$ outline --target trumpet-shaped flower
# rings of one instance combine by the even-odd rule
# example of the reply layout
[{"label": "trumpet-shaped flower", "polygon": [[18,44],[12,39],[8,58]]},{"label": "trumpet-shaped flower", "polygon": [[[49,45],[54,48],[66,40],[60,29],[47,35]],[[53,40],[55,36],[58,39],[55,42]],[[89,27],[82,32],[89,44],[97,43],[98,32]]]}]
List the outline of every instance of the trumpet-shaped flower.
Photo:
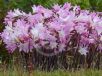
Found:
[{"label": "trumpet-shaped flower", "polygon": [[[12,10],[14,11],[9,11],[6,17],[5,18],[5,28],[1,34],[0,35],[6,45],[6,47],[8,50],[8,51],[12,53],[13,52],[17,49],[19,49],[19,51],[30,52],[34,49],[40,49],[44,48],[47,50],[51,49],[50,50],[58,52],[66,51],[66,48],[70,47],[70,44],[74,49],[74,46],[79,45],[79,47],[77,47],[80,54],[85,55],[87,54],[89,50],[88,50],[90,46],[88,45],[93,44],[95,44],[99,47],[97,48],[102,50],[101,47],[102,43],[102,36],[101,38],[102,32],[102,18],[95,12],[91,12],[88,10],[80,10],[82,9],[78,6],[73,6],[69,3],[65,3],[63,6],[58,4],[53,6],[52,5],[52,9],[45,8],[42,6],[41,5],[39,6],[34,5],[32,8],[32,12],[29,12],[28,14],[18,9]],[[100,45],[97,45],[97,44],[98,43]]]}]

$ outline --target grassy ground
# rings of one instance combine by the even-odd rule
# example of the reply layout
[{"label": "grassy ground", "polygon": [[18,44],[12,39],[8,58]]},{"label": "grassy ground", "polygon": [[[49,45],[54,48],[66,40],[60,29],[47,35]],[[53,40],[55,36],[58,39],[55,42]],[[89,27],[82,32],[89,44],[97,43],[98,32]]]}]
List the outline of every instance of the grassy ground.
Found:
[{"label": "grassy ground", "polygon": [[58,70],[51,72],[39,71],[37,70],[33,72],[30,74],[26,72],[18,71],[13,71],[15,70],[11,71],[10,70],[8,71],[0,72],[0,76],[102,76],[102,70],[83,70],[71,72],[70,71]]}]

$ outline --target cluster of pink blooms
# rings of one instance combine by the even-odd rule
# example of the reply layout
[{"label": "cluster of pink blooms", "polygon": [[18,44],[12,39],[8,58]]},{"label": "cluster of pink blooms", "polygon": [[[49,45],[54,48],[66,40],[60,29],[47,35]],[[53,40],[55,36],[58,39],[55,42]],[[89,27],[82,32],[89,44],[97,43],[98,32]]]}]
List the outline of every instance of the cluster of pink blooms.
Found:
[{"label": "cluster of pink blooms", "polygon": [[87,51],[88,53],[88,48],[90,44],[94,44],[97,45],[98,49],[101,50],[102,50],[102,18],[96,13],[98,12],[91,12],[88,10],[83,10],[78,6],[73,6],[69,3],[65,3],[62,7],[62,5],[54,5],[51,9],[45,8],[42,6],[35,6],[35,4],[32,8],[32,12],[26,13],[18,9],[13,10],[9,11],[5,19],[5,28],[1,34],[1,38],[2,38],[4,43],[6,44],[6,49],[7,47],[8,51],[12,53],[13,52],[17,49],[20,51],[28,52],[34,50],[32,49],[42,48],[42,47],[49,50],[50,49],[54,51],[55,52],[59,52],[66,51],[69,46],[68,47],[68,43],[70,44],[72,43],[69,43],[72,37],[71,36],[72,31],[75,31],[80,37],[78,44],[79,50],[80,53],[86,55]]}]

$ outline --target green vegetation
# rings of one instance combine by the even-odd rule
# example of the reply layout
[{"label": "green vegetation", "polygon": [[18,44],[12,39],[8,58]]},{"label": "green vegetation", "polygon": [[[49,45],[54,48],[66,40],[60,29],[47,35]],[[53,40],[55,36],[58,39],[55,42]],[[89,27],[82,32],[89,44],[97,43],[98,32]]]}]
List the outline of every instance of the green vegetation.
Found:
[{"label": "green vegetation", "polygon": [[8,71],[0,72],[0,76],[102,76],[102,70],[84,70],[69,72],[71,71],[58,70],[51,72],[39,71],[37,70],[29,74],[29,73],[15,70],[13,71]]}]

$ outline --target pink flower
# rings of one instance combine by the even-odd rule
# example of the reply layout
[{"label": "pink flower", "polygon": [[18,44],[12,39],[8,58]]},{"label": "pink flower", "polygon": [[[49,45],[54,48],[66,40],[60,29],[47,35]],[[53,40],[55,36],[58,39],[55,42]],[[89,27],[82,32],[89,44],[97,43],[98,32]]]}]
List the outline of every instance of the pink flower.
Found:
[{"label": "pink flower", "polygon": [[88,47],[80,47],[79,52],[81,55],[85,55],[86,56],[88,51],[87,48]]},{"label": "pink flower", "polygon": [[56,42],[50,42],[50,46],[52,50],[53,49],[57,48],[58,43]]},{"label": "pink flower", "polygon": [[65,9],[69,10],[72,6],[71,7],[71,3],[65,3],[62,8]]},{"label": "pink flower", "polygon": [[[88,45],[93,44],[94,44],[98,46],[99,47],[97,48],[102,50],[101,46],[102,44],[102,40],[101,36],[102,32],[102,18],[96,13],[98,12],[91,12],[88,10],[80,10],[82,9],[78,6],[73,6],[69,3],[65,3],[63,6],[58,4],[53,6],[52,5],[52,9],[45,8],[42,6],[41,5],[37,6],[34,5],[32,8],[32,12],[29,12],[28,14],[18,9],[14,9],[14,11],[10,10],[5,18],[5,28],[1,34],[0,32],[0,35],[3,41],[6,45],[7,50],[12,53],[17,49],[19,49],[19,51],[30,52],[33,50],[31,49],[42,49],[42,47],[46,49],[47,50],[57,51],[59,52],[66,51],[66,48],[69,48],[71,44],[69,45],[67,45],[70,41],[77,42],[76,45],[79,45],[79,53],[83,54],[81,55],[86,55],[86,53],[90,50],[87,50],[91,47]],[[99,45],[96,44],[99,43]],[[74,48],[73,46],[72,48]]]},{"label": "pink flower", "polygon": [[32,7],[33,13],[42,13],[45,8],[44,7],[40,5],[41,6],[35,6],[35,5]]},{"label": "pink flower", "polygon": [[61,8],[61,6],[57,4],[53,6],[53,10],[56,12],[58,12]]},{"label": "pink flower", "polygon": [[87,31],[85,27],[85,26],[78,24],[80,25],[77,25],[75,26],[75,30],[80,34],[81,34]]},{"label": "pink flower", "polygon": [[95,40],[93,39],[89,39],[89,43],[95,43]]},{"label": "pink flower", "polygon": [[61,43],[63,44],[59,44],[58,46],[59,52],[65,51],[65,44]]},{"label": "pink flower", "polygon": [[95,28],[97,31],[97,32],[99,36],[102,32],[102,25],[96,25]]}]

